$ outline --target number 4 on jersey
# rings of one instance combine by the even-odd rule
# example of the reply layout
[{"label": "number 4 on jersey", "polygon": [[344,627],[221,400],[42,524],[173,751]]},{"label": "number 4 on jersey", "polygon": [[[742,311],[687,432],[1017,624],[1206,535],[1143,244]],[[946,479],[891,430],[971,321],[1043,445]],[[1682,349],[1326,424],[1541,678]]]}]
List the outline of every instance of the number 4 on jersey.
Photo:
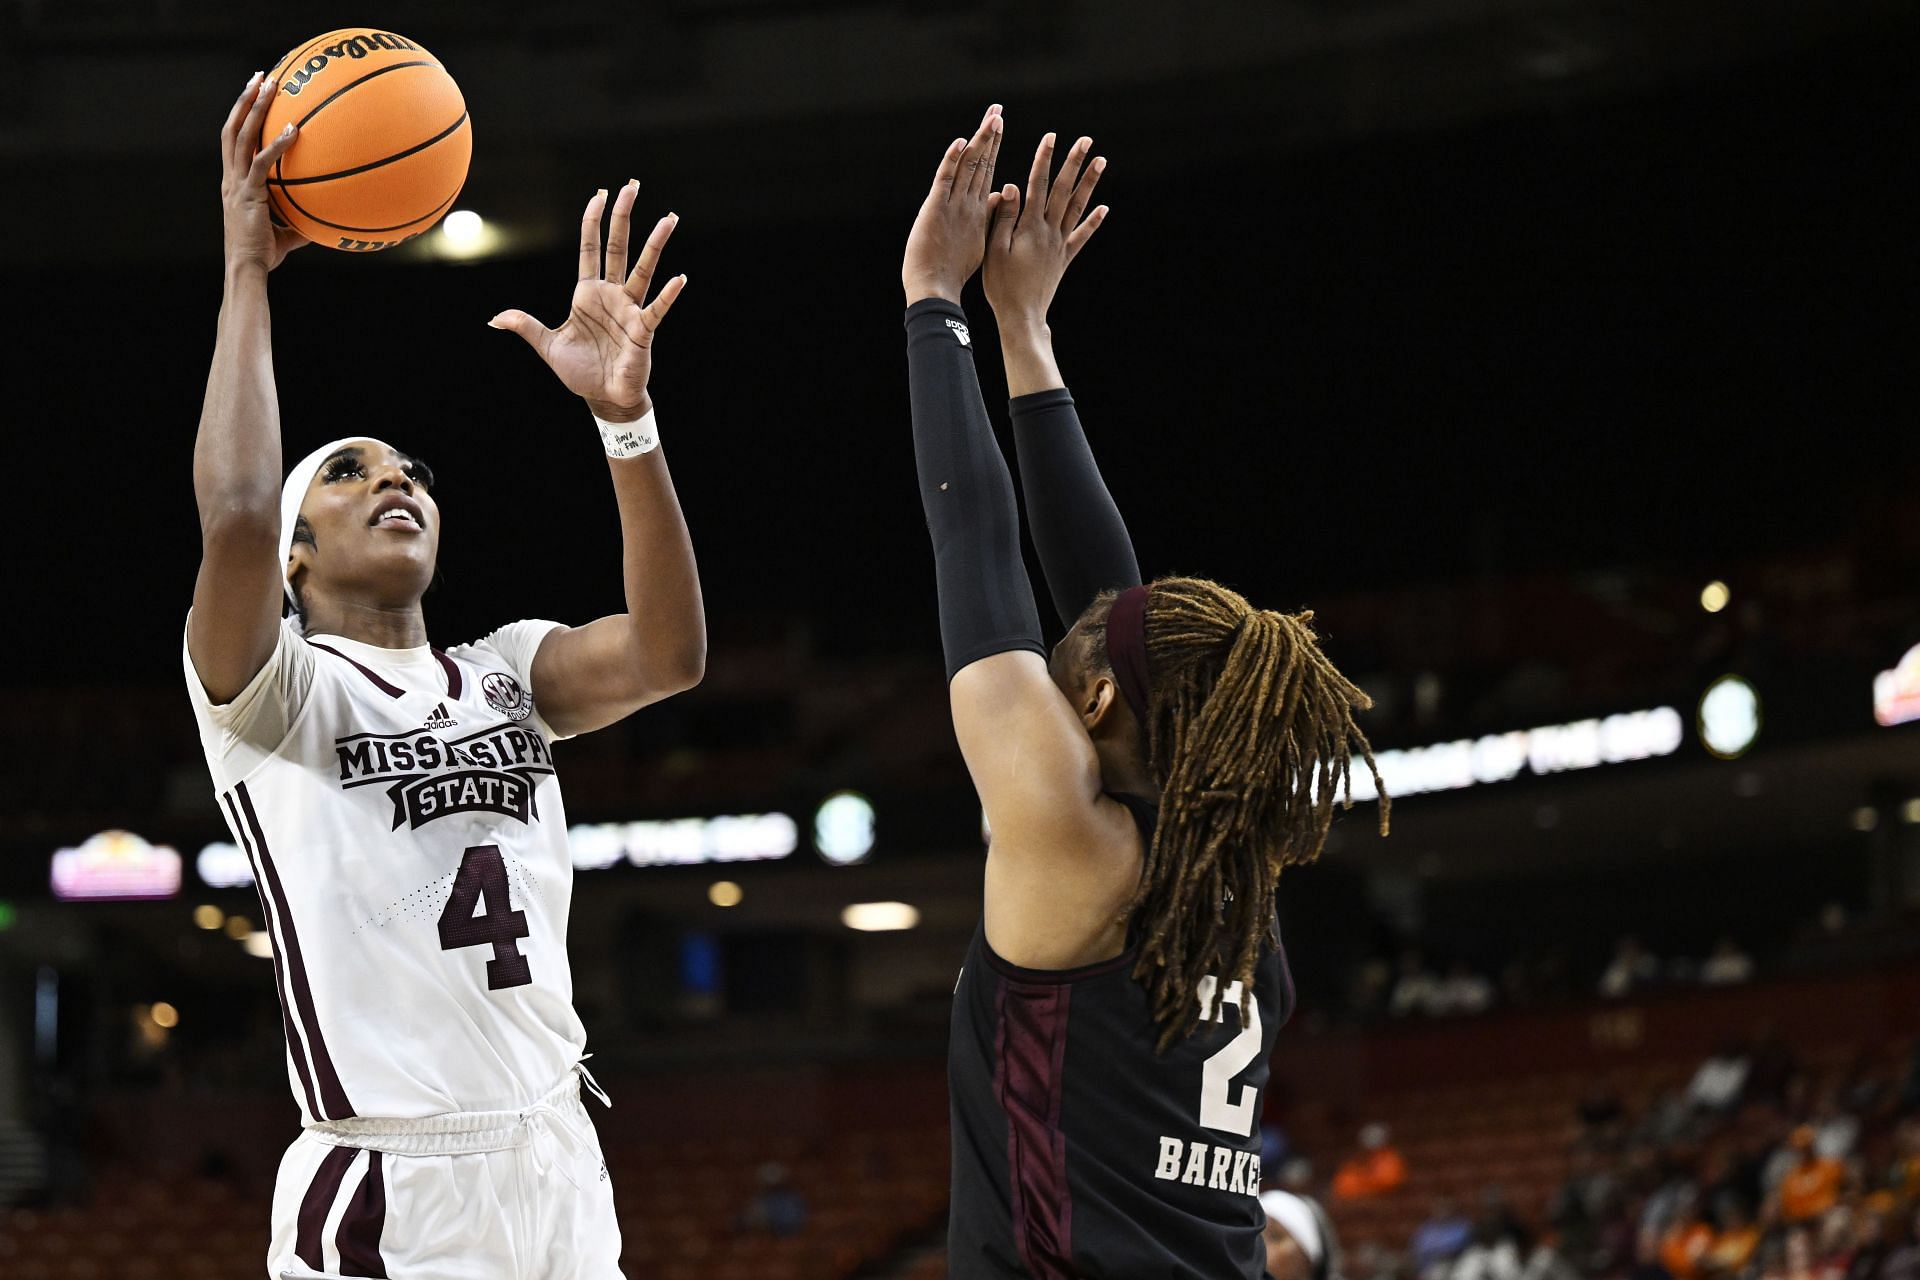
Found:
[{"label": "number 4 on jersey", "polygon": [[[487,962],[488,989],[496,990],[531,983],[530,961],[518,950],[517,941],[530,933],[524,912],[511,908],[508,880],[502,856],[497,846],[483,845],[466,848],[448,901],[437,923],[443,951],[491,944],[495,956]],[[484,908],[477,915],[476,906]]]}]

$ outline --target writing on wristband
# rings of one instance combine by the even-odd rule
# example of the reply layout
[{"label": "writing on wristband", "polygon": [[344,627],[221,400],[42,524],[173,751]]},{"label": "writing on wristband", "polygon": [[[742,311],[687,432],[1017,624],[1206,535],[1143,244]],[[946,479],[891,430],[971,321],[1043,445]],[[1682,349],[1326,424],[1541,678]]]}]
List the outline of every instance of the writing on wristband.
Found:
[{"label": "writing on wristband", "polygon": [[608,457],[625,458],[640,456],[657,449],[660,441],[654,409],[650,409],[642,418],[626,423],[611,423],[594,416]]}]

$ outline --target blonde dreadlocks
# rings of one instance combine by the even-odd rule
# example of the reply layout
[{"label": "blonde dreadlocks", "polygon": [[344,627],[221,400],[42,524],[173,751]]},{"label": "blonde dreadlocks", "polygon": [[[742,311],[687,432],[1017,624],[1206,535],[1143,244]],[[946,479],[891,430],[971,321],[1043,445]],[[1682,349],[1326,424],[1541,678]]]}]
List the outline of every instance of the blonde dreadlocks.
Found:
[{"label": "blonde dreadlocks", "polygon": [[[1204,974],[1221,974],[1220,991],[1237,978],[1249,986],[1262,948],[1272,937],[1275,889],[1282,867],[1312,862],[1321,852],[1341,789],[1350,808],[1350,756],[1355,746],[1379,783],[1369,742],[1352,718],[1372,701],[1325,658],[1310,627],[1312,612],[1290,615],[1254,609],[1242,596],[1209,580],[1175,577],[1150,583],[1144,617],[1151,690],[1145,728],[1147,764],[1162,793],[1159,822],[1129,911],[1142,930],[1134,976],[1148,987],[1162,1051],[1197,1026],[1202,1015],[1194,995]],[[1380,831],[1388,830],[1389,800],[1380,787]]]}]

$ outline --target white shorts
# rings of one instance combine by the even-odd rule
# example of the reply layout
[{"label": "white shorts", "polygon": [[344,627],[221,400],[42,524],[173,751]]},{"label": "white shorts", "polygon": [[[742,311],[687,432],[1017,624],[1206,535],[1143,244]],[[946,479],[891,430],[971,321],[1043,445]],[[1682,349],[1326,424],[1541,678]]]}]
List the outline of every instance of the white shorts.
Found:
[{"label": "white shorts", "polygon": [[274,1193],[268,1272],[270,1280],[308,1280],[320,1277],[385,1277],[391,1280],[620,1280],[621,1245],[608,1175],[597,1136],[579,1096],[579,1076],[571,1073],[546,1099],[520,1112],[455,1114],[412,1121],[349,1120],[307,1129],[290,1146],[281,1164]]}]

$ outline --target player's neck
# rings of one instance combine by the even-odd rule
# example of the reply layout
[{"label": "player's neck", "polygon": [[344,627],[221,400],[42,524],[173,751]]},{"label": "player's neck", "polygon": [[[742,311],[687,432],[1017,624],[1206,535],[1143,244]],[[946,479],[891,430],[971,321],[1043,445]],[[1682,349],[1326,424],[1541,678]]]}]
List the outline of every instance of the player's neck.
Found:
[{"label": "player's neck", "polygon": [[422,611],[418,602],[402,606],[388,606],[372,603],[319,600],[311,602],[305,628],[308,634],[338,636],[378,648],[395,649],[417,648],[429,644]]},{"label": "player's neck", "polygon": [[1096,738],[1095,745],[1100,764],[1102,789],[1110,793],[1133,795],[1158,803],[1159,791],[1144,763],[1139,760],[1138,753],[1114,741]]}]

